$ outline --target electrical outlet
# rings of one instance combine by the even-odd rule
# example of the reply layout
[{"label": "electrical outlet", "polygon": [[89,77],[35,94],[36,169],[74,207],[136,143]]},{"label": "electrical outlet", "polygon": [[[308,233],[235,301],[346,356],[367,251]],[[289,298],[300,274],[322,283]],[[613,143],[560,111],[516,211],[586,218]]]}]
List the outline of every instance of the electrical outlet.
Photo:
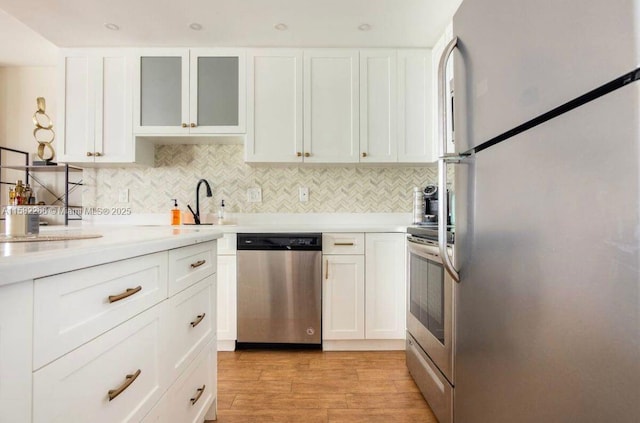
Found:
[{"label": "electrical outlet", "polygon": [[247,190],[247,201],[250,202],[256,203],[261,203],[262,201],[262,195],[261,188],[250,188],[248,189]]},{"label": "electrical outlet", "polygon": [[299,201],[302,202],[308,202],[309,200],[309,189],[306,187],[299,187]]},{"label": "electrical outlet", "polygon": [[129,189],[121,189],[119,192],[119,197],[118,201],[121,203],[128,203],[129,201]]}]

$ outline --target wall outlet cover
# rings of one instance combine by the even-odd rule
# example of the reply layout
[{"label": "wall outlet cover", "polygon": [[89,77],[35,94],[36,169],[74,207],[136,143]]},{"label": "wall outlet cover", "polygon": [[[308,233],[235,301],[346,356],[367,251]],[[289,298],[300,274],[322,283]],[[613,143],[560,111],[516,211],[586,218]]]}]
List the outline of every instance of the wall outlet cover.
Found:
[{"label": "wall outlet cover", "polygon": [[129,189],[121,189],[120,188],[118,201],[121,203],[128,203],[129,201]]},{"label": "wall outlet cover", "polygon": [[302,202],[308,202],[309,200],[309,191],[308,187],[299,187],[299,201]]},{"label": "wall outlet cover", "polygon": [[262,193],[261,188],[251,188],[247,189],[247,201],[253,203],[261,203],[262,201]]}]

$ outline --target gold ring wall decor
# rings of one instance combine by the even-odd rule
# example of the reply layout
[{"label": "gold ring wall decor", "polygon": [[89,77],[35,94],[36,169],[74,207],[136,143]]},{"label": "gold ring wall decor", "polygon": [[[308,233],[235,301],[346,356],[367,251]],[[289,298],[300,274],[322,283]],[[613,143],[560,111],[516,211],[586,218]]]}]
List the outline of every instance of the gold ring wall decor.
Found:
[{"label": "gold ring wall decor", "polygon": [[55,155],[55,151],[51,144],[55,138],[55,133],[53,130],[53,123],[49,116],[46,113],[46,100],[42,97],[37,97],[37,109],[32,118],[33,122],[36,127],[33,132],[33,135],[38,144],[37,154],[40,159],[44,161],[50,161],[54,159]]}]

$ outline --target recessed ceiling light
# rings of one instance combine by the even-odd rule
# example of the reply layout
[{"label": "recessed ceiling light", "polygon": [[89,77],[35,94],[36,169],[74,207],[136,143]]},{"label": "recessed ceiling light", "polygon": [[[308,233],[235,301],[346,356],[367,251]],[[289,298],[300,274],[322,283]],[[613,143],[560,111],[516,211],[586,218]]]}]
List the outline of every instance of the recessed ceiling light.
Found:
[{"label": "recessed ceiling light", "polygon": [[359,25],[358,28],[361,31],[369,31],[371,29],[371,25],[366,23]]},{"label": "recessed ceiling light", "polygon": [[201,24],[197,23],[194,22],[189,25],[189,28],[195,31],[199,31],[203,28]]},{"label": "recessed ceiling light", "polygon": [[106,23],[104,24],[105,28],[109,29],[110,30],[117,31],[121,28],[119,26],[113,23]]},{"label": "recessed ceiling light", "polygon": [[282,23],[279,23],[275,25],[274,26],[275,29],[280,31],[284,31],[288,29],[288,26],[286,24]]}]

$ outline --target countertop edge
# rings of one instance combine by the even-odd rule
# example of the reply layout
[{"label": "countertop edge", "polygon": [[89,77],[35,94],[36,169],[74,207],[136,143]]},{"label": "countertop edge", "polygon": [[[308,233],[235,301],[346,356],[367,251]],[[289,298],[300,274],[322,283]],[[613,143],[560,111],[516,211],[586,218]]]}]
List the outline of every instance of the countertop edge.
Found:
[{"label": "countertop edge", "polygon": [[177,235],[169,234],[149,239],[123,241],[106,245],[97,244],[95,247],[65,248],[35,253],[6,257],[0,264],[0,287],[6,285],[22,282],[75,270],[154,253],[220,239],[224,235],[219,231],[199,231],[192,233],[186,233]]}]

